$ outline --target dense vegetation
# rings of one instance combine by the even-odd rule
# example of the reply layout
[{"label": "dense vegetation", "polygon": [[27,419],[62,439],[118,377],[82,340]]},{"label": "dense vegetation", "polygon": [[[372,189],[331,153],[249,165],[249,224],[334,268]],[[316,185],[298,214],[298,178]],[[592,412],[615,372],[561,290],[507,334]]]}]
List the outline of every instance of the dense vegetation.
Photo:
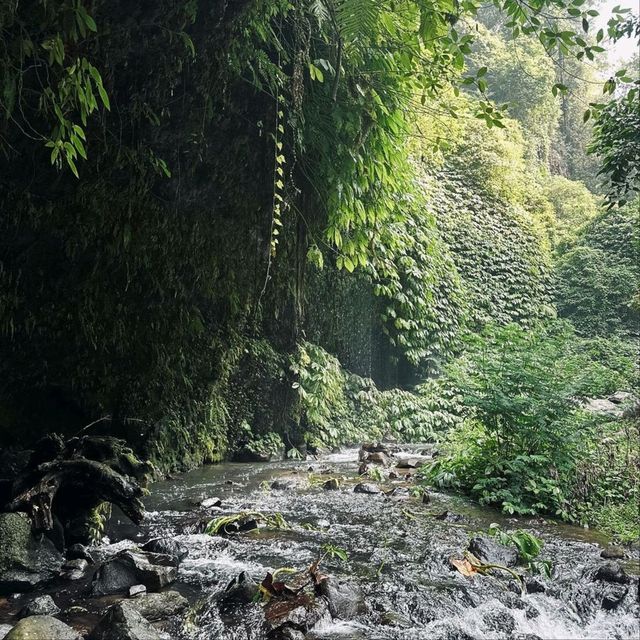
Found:
[{"label": "dense vegetation", "polygon": [[424,474],[430,482],[453,486],[515,514],[549,514],[604,525],[628,540],[636,535],[640,452],[636,422],[599,417],[581,407],[585,398],[638,390],[637,349],[640,338],[639,123],[638,78],[620,68],[603,80],[594,67],[605,41],[638,36],[638,19],[621,9],[610,18],[606,34],[589,28],[596,11],[584,0],[480,3],[445,0],[285,0],[113,2],[28,0],[0,5],[0,152],[0,444],[28,446],[46,432],[75,433],[84,426],[123,436],[164,471],[232,457],[300,456],[310,450],[388,436],[403,440],[437,440],[443,457]]}]

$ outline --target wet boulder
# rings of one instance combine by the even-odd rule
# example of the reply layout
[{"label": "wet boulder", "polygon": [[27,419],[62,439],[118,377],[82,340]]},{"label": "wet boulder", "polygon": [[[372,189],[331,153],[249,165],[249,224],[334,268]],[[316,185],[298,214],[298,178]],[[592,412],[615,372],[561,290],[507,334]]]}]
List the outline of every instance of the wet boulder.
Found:
[{"label": "wet boulder", "polygon": [[603,559],[614,560],[620,559],[624,559],[626,554],[624,549],[622,547],[616,546],[611,545],[602,550],[600,555]]},{"label": "wet boulder", "polygon": [[188,601],[182,595],[175,591],[167,591],[159,593],[152,593],[145,595],[141,595],[127,602],[132,607],[146,619],[151,622],[168,619],[179,614],[188,607]]},{"label": "wet boulder", "polygon": [[385,466],[389,465],[389,458],[387,454],[383,452],[373,452],[368,454],[365,461],[369,463]]},{"label": "wet boulder", "polygon": [[175,560],[172,556],[141,551],[124,550],[103,564],[98,570],[93,580],[92,593],[97,596],[127,592],[131,586],[139,584],[145,585],[149,591],[157,591],[174,582],[177,576],[177,568]]},{"label": "wet boulder", "polygon": [[0,624],[0,640],[3,640],[6,636],[11,630],[12,629],[12,625],[4,624]]},{"label": "wet boulder", "polygon": [[301,592],[293,597],[285,599],[272,598],[264,608],[265,619],[270,638],[285,640],[290,630],[306,633],[323,621],[329,622],[331,619],[328,604],[325,598],[315,596],[305,592]]},{"label": "wet boulder", "polygon": [[77,580],[82,578],[87,570],[89,565],[86,560],[78,558],[78,559],[69,560],[64,564],[62,569],[63,571],[62,576],[69,580]]},{"label": "wet boulder", "polygon": [[397,462],[396,467],[402,469],[413,469],[418,468],[425,464],[428,460],[428,458],[423,456],[418,457],[408,457],[402,458]]},{"label": "wet boulder", "polygon": [[331,478],[323,483],[323,486],[322,484],[324,490],[331,490],[329,491],[339,490],[339,482],[337,478]]},{"label": "wet boulder", "polygon": [[53,599],[50,595],[43,595],[35,598],[28,602],[20,611],[18,615],[21,618],[32,616],[52,616],[60,612],[59,608],[55,603]]},{"label": "wet boulder", "polygon": [[495,564],[513,568],[518,562],[518,553],[516,549],[504,546],[485,536],[476,536],[470,542],[468,548],[469,551],[485,564]]},{"label": "wet boulder", "polygon": [[602,598],[602,608],[609,611],[616,609],[623,601],[628,592],[628,587],[622,584],[617,584],[613,584],[607,585]]},{"label": "wet boulder", "polygon": [[23,513],[0,513],[0,539],[2,543],[0,547],[0,595],[31,590],[37,585],[49,581],[58,575],[63,562],[63,557],[47,537],[42,536],[38,538],[32,535],[31,528],[31,523],[27,515]]},{"label": "wet boulder", "polygon": [[217,497],[207,498],[200,501],[200,506],[206,509],[217,507],[221,507],[222,503],[221,499]]},{"label": "wet boulder", "polygon": [[176,566],[186,558],[189,552],[186,547],[176,540],[170,537],[162,537],[150,540],[141,547],[142,550],[156,554],[162,554],[170,556],[174,559]]},{"label": "wet boulder", "polygon": [[276,479],[270,484],[270,488],[273,490],[283,491],[295,489],[296,485],[296,481],[292,479],[282,478],[284,479]]},{"label": "wet boulder", "polygon": [[618,563],[614,561],[608,561],[598,567],[594,574],[593,579],[597,581],[620,584],[628,584],[630,580],[623,567]]},{"label": "wet boulder", "polygon": [[91,564],[93,562],[93,558],[90,553],[88,549],[85,545],[79,543],[75,543],[68,548],[66,552],[66,556],[67,560],[71,560],[80,559],[84,560]]},{"label": "wet boulder", "polygon": [[380,494],[381,490],[376,484],[370,483],[358,483],[354,488],[354,493],[371,494]]},{"label": "wet boulder", "polygon": [[359,460],[362,461],[366,460],[371,454],[378,453],[384,454],[387,457],[391,457],[393,453],[390,446],[383,443],[362,443],[359,453]]},{"label": "wet boulder", "polygon": [[57,619],[47,615],[35,615],[24,618],[17,623],[6,636],[4,640],[82,640],[81,636],[72,628]]},{"label": "wet boulder", "polygon": [[229,583],[220,598],[220,603],[225,607],[252,603],[259,591],[259,586],[248,573],[243,571]]},{"label": "wet boulder", "polygon": [[138,585],[134,585],[130,587],[128,592],[129,598],[135,598],[147,595],[147,589],[145,585],[139,584]]},{"label": "wet boulder", "polygon": [[167,635],[158,631],[134,608],[130,602],[123,602],[112,606],[89,635],[87,640],[169,640]]},{"label": "wet boulder", "polygon": [[321,592],[327,599],[331,616],[342,620],[351,620],[359,615],[367,612],[367,606],[365,602],[363,594],[359,586],[353,583],[345,581],[341,581],[330,577],[321,583]]},{"label": "wet boulder", "polygon": [[542,580],[538,577],[526,577],[525,580],[525,586],[527,593],[531,594],[536,593],[542,593],[546,592],[546,586]]}]

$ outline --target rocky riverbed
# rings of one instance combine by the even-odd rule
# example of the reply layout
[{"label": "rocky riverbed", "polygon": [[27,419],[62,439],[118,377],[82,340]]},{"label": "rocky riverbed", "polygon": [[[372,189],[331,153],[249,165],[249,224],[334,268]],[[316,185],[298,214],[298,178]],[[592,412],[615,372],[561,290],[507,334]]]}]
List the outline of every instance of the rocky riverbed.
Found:
[{"label": "rocky riverbed", "polygon": [[[189,640],[257,640],[263,638],[298,640],[414,639],[437,640],[636,639],[640,636],[637,548],[613,549],[599,533],[541,520],[510,519],[464,499],[435,492],[424,495],[414,490],[413,473],[431,453],[422,446],[402,451],[381,447],[366,451],[350,450],[309,461],[213,465],[154,484],[145,500],[147,515],[139,527],[114,509],[103,544],[93,547],[71,546],[63,557],[47,539],[32,540],[21,572],[0,573],[0,636],[9,640],[87,637],[91,640],[157,640],[168,637]],[[500,546],[486,534],[494,521],[505,530],[525,529],[545,541],[541,556],[552,564],[552,578],[528,574],[514,548]],[[522,577],[517,579],[502,569],[465,576],[454,565],[469,548],[483,563],[503,565]],[[2,514],[0,527],[19,537],[29,530],[27,520],[19,514]],[[37,566],[40,557],[49,558],[45,565]],[[31,561],[32,572],[23,569]]]}]

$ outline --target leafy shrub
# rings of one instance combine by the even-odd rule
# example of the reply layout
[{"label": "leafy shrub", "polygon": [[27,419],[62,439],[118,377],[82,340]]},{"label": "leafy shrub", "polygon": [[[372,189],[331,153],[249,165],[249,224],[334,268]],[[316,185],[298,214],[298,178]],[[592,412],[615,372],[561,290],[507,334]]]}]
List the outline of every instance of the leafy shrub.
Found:
[{"label": "leafy shrub", "polygon": [[[485,504],[498,504],[505,512],[520,514],[553,513],[565,519],[578,520],[588,519],[595,500],[608,500],[606,487],[621,486],[620,492],[608,494],[612,503],[626,500],[637,477],[637,463],[622,466],[620,460],[637,459],[638,448],[627,439],[628,450],[625,457],[617,444],[608,463],[603,458],[603,421],[578,409],[575,396],[599,386],[604,389],[614,380],[625,380],[619,372],[612,372],[603,363],[590,361],[588,354],[576,356],[575,335],[568,323],[557,321],[527,331],[514,324],[499,328],[489,327],[480,335],[470,338],[467,351],[450,366],[447,374],[449,383],[458,388],[463,398],[466,418],[461,427],[450,431],[443,443],[444,456],[424,470],[425,476],[431,482],[464,490]],[[614,479],[606,479],[615,467]]]}]

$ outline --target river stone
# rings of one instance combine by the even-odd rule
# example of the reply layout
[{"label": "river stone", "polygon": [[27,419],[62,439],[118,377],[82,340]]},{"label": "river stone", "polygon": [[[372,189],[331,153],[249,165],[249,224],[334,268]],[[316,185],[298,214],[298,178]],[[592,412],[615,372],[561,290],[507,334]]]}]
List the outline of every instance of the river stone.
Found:
[{"label": "river stone", "polygon": [[147,589],[145,585],[140,584],[134,585],[130,587],[128,592],[129,598],[134,598],[146,595],[147,593]]},{"label": "river stone", "polygon": [[128,604],[149,621],[152,622],[166,619],[182,612],[188,607],[188,601],[182,595],[175,591],[167,591],[159,593],[152,593],[138,597],[128,602]]},{"label": "river stone", "polygon": [[385,452],[373,452],[368,454],[366,461],[375,464],[379,464],[385,466],[389,465],[389,459]]},{"label": "river stone", "polygon": [[618,563],[614,561],[608,561],[598,567],[594,575],[594,580],[612,583],[623,584],[628,584],[630,580],[623,567]]},{"label": "river stone", "polygon": [[22,608],[18,615],[21,619],[30,616],[41,616],[54,615],[60,612],[59,608],[55,603],[53,599],[50,595],[42,595],[31,600]]},{"label": "river stone", "polygon": [[153,552],[151,553],[168,555],[174,558],[176,566],[187,557],[189,552],[186,547],[171,537],[163,537],[150,540],[141,547],[143,551]]},{"label": "river stone", "polygon": [[427,457],[409,457],[407,458],[400,459],[396,465],[397,468],[406,469],[412,469],[417,468],[421,466],[427,462]]},{"label": "river stone", "polygon": [[0,595],[28,591],[32,589],[37,585],[50,580],[57,576],[62,565],[63,558],[49,539],[43,536],[38,540],[31,534],[31,524],[27,515],[23,513],[0,513],[0,539],[2,543],[0,547]]},{"label": "river stone", "polygon": [[602,601],[602,608],[606,610],[614,610],[621,604],[628,592],[628,588],[622,584],[612,584],[607,586]]},{"label": "river stone", "polygon": [[323,486],[322,484],[324,490],[339,490],[339,483],[338,479],[334,478],[331,478],[323,483]]},{"label": "river stone", "polygon": [[290,490],[295,488],[296,484],[295,480],[289,479],[277,479],[272,482],[270,486],[271,490]]},{"label": "river stone", "polygon": [[92,594],[96,596],[126,592],[132,586],[138,584],[144,584],[149,591],[157,591],[174,582],[177,576],[177,569],[174,557],[167,555],[141,551],[125,550],[106,562],[98,569],[93,581]]},{"label": "river stone", "polygon": [[367,612],[367,608],[362,591],[359,586],[351,582],[341,581],[331,577],[321,583],[321,592],[327,599],[331,616],[343,620],[351,620],[359,615]]},{"label": "river stone", "polygon": [[259,586],[248,573],[243,571],[236,577],[230,581],[221,597],[221,602],[224,606],[242,604],[247,604],[251,603],[259,592]]},{"label": "river stone", "polygon": [[380,488],[376,485],[372,483],[358,483],[354,488],[354,493],[373,494],[377,494],[381,493]]},{"label": "river stone", "polygon": [[616,546],[609,546],[601,551],[600,556],[605,559],[624,559],[626,554],[625,555],[625,551],[622,547]]},{"label": "river stone", "polygon": [[83,578],[89,565],[85,559],[77,558],[66,562],[63,566],[63,576],[70,580],[77,580]]},{"label": "river stone", "polygon": [[88,636],[86,640],[168,640],[168,636],[159,632],[133,607],[131,602],[124,602],[113,605]]},{"label": "river stone", "polygon": [[66,556],[67,560],[71,560],[80,559],[84,560],[91,564],[93,563],[93,558],[90,553],[87,547],[79,543],[75,543],[68,548],[66,552]]},{"label": "river stone", "polygon": [[536,593],[544,593],[546,590],[546,586],[540,578],[536,577],[529,577],[524,579],[527,593],[531,594]]},{"label": "river stone", "polygon": [[466,518],[460,514],[458,514],[449,511],[445,511],[440,514],[434,516],[435,519],[451,523],[456,523],[463,522]]},{"label": "river stone", "polygon": [[0,624],[0,640],[3,640],[13,627],[11,625],[5,624]]},{"label": "river stone", "polygon": [[221,507],[222,503],[221,499],[217,497],[210,497],[212,498],[207,498],[201,501],[200,504],[203,508],[208,509],[214,508]]},{"label": "river stone", "polygon": [[518,560],[518,553],[515,549],[501,545],[493,540],[484,536],[479,536],[472,539],[469,544],[468,550],[484,563],[489,564],[498,564],[508,567],[512,567],[516,565]]},{"label": "river stone", "polygon": [[45,615],[36,615],[24,618],[17,623],[6,636],[4,640],[82,640],[81,636],[73,629],[67,625],[53,617]]}]

